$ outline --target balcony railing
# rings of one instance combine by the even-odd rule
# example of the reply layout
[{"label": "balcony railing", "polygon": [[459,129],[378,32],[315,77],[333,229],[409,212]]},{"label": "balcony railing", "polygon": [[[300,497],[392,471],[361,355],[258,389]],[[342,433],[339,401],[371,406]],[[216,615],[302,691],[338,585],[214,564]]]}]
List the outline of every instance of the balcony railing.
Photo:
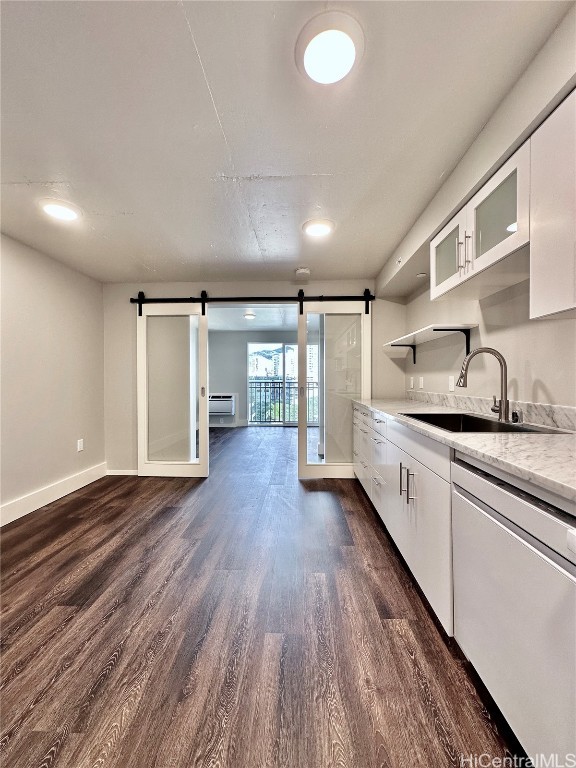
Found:
[{"label": "balcony railing", "polygon": [[[280,381],[262,380],[260,381],[249,381],[248,419],[250,423],[269,424],[298,423],[298,383],[294,381]],[[307,386],[307,403],[308,425],[318,425],[318,382],[308,381]]]}]

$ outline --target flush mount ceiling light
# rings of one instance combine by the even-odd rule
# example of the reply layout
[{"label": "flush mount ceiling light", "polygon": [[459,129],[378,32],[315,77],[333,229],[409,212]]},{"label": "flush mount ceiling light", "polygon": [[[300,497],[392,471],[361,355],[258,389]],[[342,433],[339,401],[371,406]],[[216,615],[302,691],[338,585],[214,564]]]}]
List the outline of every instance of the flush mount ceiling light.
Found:
[{"label": "flush mount ceiling light", "polygon": [[316,220],[308,220],[303,226],[303,230],[308,237],[318,238],[327,236],[332,233],[335,227],[334,222],[326,219],[318,219]]},{"label": "flush mount ceiling light", "polygon": [[336,83],[348,75],[355,63],[361,60],[364,50],[364,35],[358,22],[352,17],[340,11],[327,11],[312,18],[303,28],[297,40],[295,51],[295,61],[300,72],[314,81],[324,85]]},{"label": "flush mount ceiling light", "polygon": [[70,222],[78,219],[81,214],[80,209],[68,202],[48,198],[40,201],[39,204],[42,210],[49,216],[60,221]]},{"label": "flush mount ceiling light", "polygon": [[512,233],[517,232],[518,228],[518,226],[517,222],[515,222],[511,224],[506,228],[508,232]]},{"label": "flush mount ceiling light", "polygon": [[252,320],[256,318],[256,317],[255,313],[251,310],[247,310],[244,314],[244,318],[248,320]]}]

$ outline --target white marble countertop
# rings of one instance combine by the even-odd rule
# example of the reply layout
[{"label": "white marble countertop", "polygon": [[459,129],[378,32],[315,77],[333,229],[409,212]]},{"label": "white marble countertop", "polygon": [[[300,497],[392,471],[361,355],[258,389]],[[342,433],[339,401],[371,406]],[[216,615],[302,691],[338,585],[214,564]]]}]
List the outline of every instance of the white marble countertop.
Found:
[{"label": "white marble countertop", "polygon": [[462,413],[462,410],[410,400],[354,400],[358,403],[378,411],[420,433],[449,446],[463,454],[468,455],[572,501],[576,501],[576,434],[512,433],[454,433],[411,419],[402,413]]}]

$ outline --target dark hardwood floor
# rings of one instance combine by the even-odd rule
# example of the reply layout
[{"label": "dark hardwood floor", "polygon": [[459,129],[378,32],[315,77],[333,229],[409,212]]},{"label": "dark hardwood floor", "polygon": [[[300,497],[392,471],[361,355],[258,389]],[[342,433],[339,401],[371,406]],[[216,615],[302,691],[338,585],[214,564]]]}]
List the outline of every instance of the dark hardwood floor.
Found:
[{"label": "dark hardwood floor", "polygon": [[5,768],[104,768],[169,768],[333,768],[431,768],[461,765],[461,755],[505,756],[505,745],[479,699],[465,665],[441,637],[357,481],[349,480],[299,482],[296,477],[296,429],[256,428],[214,430],[211,440],[211,474],[207,480],[107,477],[6,527],[2,533],[3,651],[1,765]]}]

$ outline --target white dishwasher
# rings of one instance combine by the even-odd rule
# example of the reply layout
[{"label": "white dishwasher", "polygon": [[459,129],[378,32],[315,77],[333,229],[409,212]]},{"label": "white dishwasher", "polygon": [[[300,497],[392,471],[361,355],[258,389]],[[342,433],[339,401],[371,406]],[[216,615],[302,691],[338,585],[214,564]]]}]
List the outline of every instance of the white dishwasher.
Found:
[{"label": "white dishwasher", "polygon": [[576,518],[473,466],[457,460],[452,465],[453,567],[454,589],[454,635],[529,756],[558,755],[562,765],[567,757],[576,754]]}]

